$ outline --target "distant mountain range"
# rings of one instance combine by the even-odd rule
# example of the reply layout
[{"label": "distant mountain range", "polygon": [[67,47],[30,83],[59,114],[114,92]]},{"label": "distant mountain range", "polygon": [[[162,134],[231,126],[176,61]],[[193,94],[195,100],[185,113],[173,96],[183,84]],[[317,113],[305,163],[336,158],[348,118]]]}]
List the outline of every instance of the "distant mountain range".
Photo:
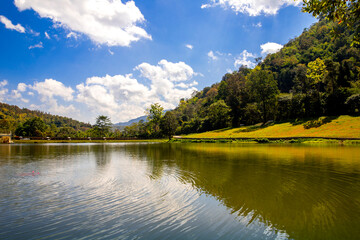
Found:
[{"label": "distant mountain range", "polygon": [[146,121],[147,116],[142,116],[137,118],[127,121],[129,122],[122,122],[114,124],[114,126],[120,126],[122,127],[129,126],[134,123],[136,123],[142,120],[145,121]]}]

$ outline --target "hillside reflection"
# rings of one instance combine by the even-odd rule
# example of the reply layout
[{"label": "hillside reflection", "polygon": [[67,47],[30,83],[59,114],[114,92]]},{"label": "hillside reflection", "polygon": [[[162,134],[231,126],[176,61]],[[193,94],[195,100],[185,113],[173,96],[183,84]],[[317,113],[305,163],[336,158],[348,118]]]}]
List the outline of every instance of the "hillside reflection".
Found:
[{"label": "hillside reflection", "polygon": [[166,171],[176,170],[179,180],[190,183],[201,192],[214,196],[241,219],[251,214],[253,220],[258,220],[279,230],[284,230],[292,239],[356,239],[360,234],[360,169],[360,149],[349,147],[312,147],[290,146],[250,146],[206,144],[166,144],[162,145],[140,145],[127,148],[128,151],[147,161],[153,179],[159,178]]}]

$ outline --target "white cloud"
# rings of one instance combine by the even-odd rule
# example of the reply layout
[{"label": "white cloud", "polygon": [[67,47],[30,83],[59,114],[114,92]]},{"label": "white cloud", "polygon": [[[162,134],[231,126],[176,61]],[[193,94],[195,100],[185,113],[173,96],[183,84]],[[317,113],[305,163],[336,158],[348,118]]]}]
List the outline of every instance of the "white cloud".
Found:
[{"label": "white cloud", "polygon": [[48,33],[46,32],[44,33],[46,38],[49,39],[51,39]]},{"label": "white cloud", "polygon": [[41,97],[41,101],[45,102],[55,97],[60,97],[66,101],[70,101],[73,100],[73,96],[74,90],[70,87],[66,87],[63,83],[53,79],[45,79],[45,81],[41,82],[35,82],[33,86],[28,87],[36,91]]},{"label": "white cloud", "polygon": [[[58,103],[58,100],[65,101],[71,101],[75,98],[73,96],[74,90],[70,87],[66,87],[63,83],[53,79],[46,79],[42,82],[36,82],[32,85],[27,85],[23,83],[19,83],[17,89],[12,91],[13,98],[20,100],[26,103],[30,101],[29,100],[22,98],[21,92],[25,92],[27,89],[36,91],[43,105],[35,105],[29,106],[33,109],[39,109],[48,111],[54,114],[64,115],[66,116],[73,115],[77,112],[75,107],[71,104],[68,106],[64,106]],[[34,93],[29,91],[26,93],[30,96],[34,96]]]},{"label": "white cloud", "polygon": [[208,4],[203,4],[200,8],[207,8],[211,7],[220,6],[226,9],[229,8],[237,13],[242,13],[247,14],[251,16],[257,16],[261,14],[272,15],[277,14],[278,10],[283,7],[290,6],[290,5],[297,6],[301,3],[301,0],[209,0],[212,1]]},{"label": "white cloud", "polygon": [[119,0],[115,1],[109,0],[69,0],[65,1],[43,0],[15,0],[14,2],[20,11],[32,9],[38,13],[42,18],[50,18],[55,24],[75,32],[86,34],[93,42],[100,44],[105,44],[109,46],[128,46],[133,42],[143,39],[151,39],[151,36],[142,28],[137,25],[146,21],[140,10],[136,6],[134,1],[128,1],[124,4]]},{"label": "white cloud", "polygon": [[284,46],[276,43],[270,42],[263,44],[260,46],[262,50],[261,54],[265,55],[278,52],[278,51]]},{"label": "white cloud", "polygon": [[253,24],[254,27],[261,28],[262,27],[262,23],[260,22],[256,23],[258,24]]},{"label": "white cloud", "polygon": [[195,81],[187,83],[194,76],[198,75],[191,67],[182,62],[175,63],[169,62],[165,60],[161,60],[157,65],[152,65],[148,63],[143,63],[134,68],[135,71],[140,71],[141,76],[151,81],[149,86],[144,85],[134,78],[132,74],[111,76],[107,75],[103,77],[92,77],[87,79],[85,83],[77,85],[78,94],[76,100],[86,105],[94,112],[109,115],[114,122],[125,121],[143,115],[147,107],[154,103],[158,103],[166,109],[170,109],[175,107],[180,99],[184,97],[190,97],[192,92],[198,89],[192,87],[199,84]]},{"label": "white cloud", "polygon": [[19,83],[17,87],[17,90],[20,92],[25,92],[27,88],[27,85],[23,83]]},{"label": "white cloud", "polygon": [[193,45],[189,44],[186,44],[186,48],[187,48],[191,50],[193,49]]},{"label": "white cloud", "polygon": [[208,57],[215,61],[216,60],[218,59],[217,55],[216,57],[213,51],[211,51],[213,50],[209,51],[207,55],[208,55]]},{"label": "white cloud", "polygon": [[43,43],[42,42],[38,42],[40,43],[30,46],[29,45],[29,49],[39,48],[43,48]]},{"label": "white cloud", "polygon": [[8,92],[8,89],[2,88],[0,88],[0,101],[4,101],[5,98],[6,100],[6,96]]},{"label": "white cloud", "polygon": [[246,50],[244,50],[236,59],[235,57],[235,61],[234,65],[235,67],[246,66],[250,68],[254,68],[255,66],[254,60],[255,56],[254,54],[250,53]]},{"label": "white cloud", "polygon": [[66,37],[69,38],[74,38],[76,41],[79,37],[79,34],[78,34],[74,32],[69,32],[71,33],[68,33]]},{"label": "white cloud", "polygon": [[35,31],[31,29],[30,28],[28,32],[33,35],[37,37],[38,35],[39,37],[40,33]]},{"label": "white cloud", "polygon": [[4,80],[0,82],[0,87],[3,87],[7,85],[8,83],[8,81],[6,80]]},{"label": "white cloud", "polygon": [[0,15],[0,22],[4,24],[5,26],[5,28],[17,31],[21,33],[25,33],[25,28],[21,25],[20,24],[14,25],[9,19],[2,15]]},{"label": "white cloud", "polygon": [[0,82],[0,101],[4,101],[5,98],[6,100],[6,96],[8,92],[8,89],[4,88],[8,83],[8,81],[6,80],[4,80]]}]

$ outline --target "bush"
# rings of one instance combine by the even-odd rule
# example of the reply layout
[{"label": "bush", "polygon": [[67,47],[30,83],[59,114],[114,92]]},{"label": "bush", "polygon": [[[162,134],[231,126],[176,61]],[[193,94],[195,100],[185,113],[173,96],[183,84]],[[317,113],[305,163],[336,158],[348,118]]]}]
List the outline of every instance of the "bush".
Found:
[{"label": "bush", "polygon": [[258,143],[270,143],[270,140],[266,138],[261,138],[260,139],[256,139],[254,140]]},{"label": "bush", "polygon": [[321,126],[322,124],[323,126],[323,121],[319,119],[318,120],[314,120],[308,121],[305,123],[303,125],[305,129],[316,128]]}]

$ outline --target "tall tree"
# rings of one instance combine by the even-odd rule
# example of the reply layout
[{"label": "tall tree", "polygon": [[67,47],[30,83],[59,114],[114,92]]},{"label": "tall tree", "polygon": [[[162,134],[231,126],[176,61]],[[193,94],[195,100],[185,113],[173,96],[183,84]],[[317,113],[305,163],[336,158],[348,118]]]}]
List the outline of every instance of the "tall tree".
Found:
[{"label": "tall tree", "polygon": [[152,132],[151,134],[155,136],[159,135],[160,131],[160,121],[164,114],[164,109],[160,104],[156,103],[154,104],[152,104],[149,109],[148,108],[146,113],[147,115],[147,119],[152,130]]},{"label": "tall tree", "polygon": [[279,91],[276,80],[275,80],[272,71],[262,70],[257,66],[248,76],[247,87],[250,93],[250,97],[251,97],[258,103],[262,113],[263,122],[266,123],[270,114],[270,110],[276,103],[276,98],[279,93]]},{"label": "tall tree", "polygon": [[95,130],[98,134],[99,137],[107,137],[110,132],[110,131],[112,124],[110,118],[107,116],[101,115],[97,117],[96,122],[94,126],[95,126]]},{"label": "tall tree", "polygon": [[161,120],[161,122],[160,126],[162,131],[169,139],[170,140],[171,138],[175,133],[178,126],[178,123],[176,117],[173,112],[167,111],[164,116]]},{"label": "tall tree", "polygon": [[210,105],[208,111],[208,116],[213,129],[218,129],[228,127],[230,122],[230,107],[228,107],[224,101],[225,100],[220,100]]}]

